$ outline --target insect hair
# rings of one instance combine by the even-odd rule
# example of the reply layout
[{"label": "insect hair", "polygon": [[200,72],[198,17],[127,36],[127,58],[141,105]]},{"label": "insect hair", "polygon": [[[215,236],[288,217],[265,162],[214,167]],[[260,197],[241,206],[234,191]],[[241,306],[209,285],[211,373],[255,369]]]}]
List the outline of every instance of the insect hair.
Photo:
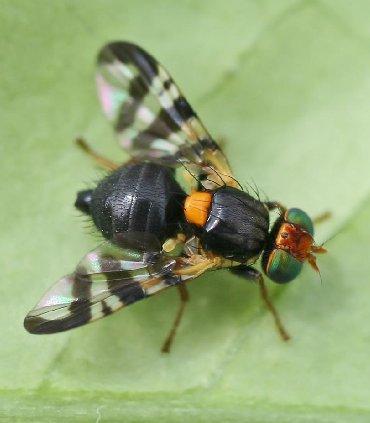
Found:
[{"label": "insect hair", "polygon": [[225,176],[228,178],[232,179],[239,187],[241,191],[244,191],[244,189],[243,187],[238,180],[231,175],[223,173],[219,171],[215,168],[212,166],[208,165],[207,167],[208,167],[214,171],[224,183],[224,185],[226,185],[225,181],[222,179],[221,175]]},{"label": "insect hair", "polygon": [[[225,182],[221,177],[218,171],[216,171],[213,167],[209,166],[209,168],[213,170],[219,177],[222,181],[223,181],[224,185],[221,184],[208,178],[206,179],[209,181],[220,187],[224,187],[227,186]],[[185,169],[196,181],[202,185],[202,183],[187,167],[183,161],[179,161],[180,163]],[[240,202],[244,207],[249,208],[251,207],[244,201],[240,198],[234,195],[233,194],[233,198]],[[258,201],[260,201],[260,197],[259,192],[257,186],[254,189],[251,185],[251,189],[253,190],[257,197]],[[218,215],[217,217],[218,219],[222,220],[224,224],[228,227],[228,223],[223,219],[221,219]],[[241,188],[242,188],[241,184],[234,178],[231,178],[236,181]],[[193,207],[198,209],[199,210],[201,209],[194,206]],[[214,217],[215,217],[212,213],[209,214]],[[244,191],[243,188],[242,191]]]}]

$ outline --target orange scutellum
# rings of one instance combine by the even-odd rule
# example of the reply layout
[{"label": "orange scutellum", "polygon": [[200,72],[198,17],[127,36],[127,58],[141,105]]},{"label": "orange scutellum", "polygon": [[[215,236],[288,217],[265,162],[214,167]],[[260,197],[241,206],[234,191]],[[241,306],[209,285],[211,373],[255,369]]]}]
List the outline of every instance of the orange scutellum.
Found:
[{"label": "orange scutellum", "polygon": [[212,200],[212,194],[208,192],[195,191],[190,195],[186,197],[184,208],[185,217],[188,222],[200,227],[203,227],[207,221]]}]

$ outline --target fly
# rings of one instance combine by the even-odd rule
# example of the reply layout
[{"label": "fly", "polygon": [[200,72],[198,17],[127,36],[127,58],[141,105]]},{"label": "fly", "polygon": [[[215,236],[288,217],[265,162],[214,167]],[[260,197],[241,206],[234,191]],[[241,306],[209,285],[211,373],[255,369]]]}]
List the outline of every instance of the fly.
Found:
[{"label": "fly", "polygon": [[[274,306],[269,298],[262,273],[252,266],[261,258],[263,272],[272,281],[283,284],[296,279],[306,261],[317,273],[316,255],[327,251],[314,243],[314,223],[302,209],[287,208],[276,202],[264,202],[244,191],[233,175],[228,162],[220,147],[210,135],[165,68],[139,46],[126,42],[114,42],[104,46],[98,54],[96,78],[99,96],[104,114],[112,122],[120,144],[133,158],[122,166],[99,155],[82,140],[78,140],[78,145],[110,173],[93,188],[78,192],[75,207],[91,218],[104,240],[98,247],[84,256],[73,272],[57,281],[28,314],[23,322],[29,333],[44,334],[65,331],[109,315],[121,308],[158,293],[169,287],[176,287],[180,295],[180,306],[170,331],[162,347],[163,353],[169,351],[189,297],[186,284],[209,270],[228,269],[234,274],[257,283],[263,300],[273,317],[280,336],[287,341],[289,337]],[[272,223],[269,213],[277,209],[279,217]],[[188,184],[179,184],[179,174]]]}]

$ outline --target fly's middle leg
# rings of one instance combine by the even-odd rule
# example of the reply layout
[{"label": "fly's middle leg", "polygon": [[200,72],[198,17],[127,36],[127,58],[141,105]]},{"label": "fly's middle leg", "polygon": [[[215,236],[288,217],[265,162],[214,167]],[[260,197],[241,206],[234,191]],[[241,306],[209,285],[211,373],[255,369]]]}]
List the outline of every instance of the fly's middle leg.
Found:
[{"label": "fly's middle leg", "polygon": [[273,304],[268,294],[267,288],[264,282],[264,278],[260,272],[254,268],[250,266],[241,265],[230,269],[231,272],[245,279],[257,282],[260,291],[260,295],[265,305],[272,315],[274,320],[275,325],[278,332],[283,341],[289,341],[290,337],[283,324],[277,310]]},{"label": "fly's middle leg", "polygon": [[180,297],[180,305],[177,312],[171,329],[162,346],[161,351],[164,353],[169,353],[174,339],[176,334],[177,329],[181,321],[185,308],[186,304],[189,300],[189,294],[187,289],[184,283],[181,283],[177,286]]}]

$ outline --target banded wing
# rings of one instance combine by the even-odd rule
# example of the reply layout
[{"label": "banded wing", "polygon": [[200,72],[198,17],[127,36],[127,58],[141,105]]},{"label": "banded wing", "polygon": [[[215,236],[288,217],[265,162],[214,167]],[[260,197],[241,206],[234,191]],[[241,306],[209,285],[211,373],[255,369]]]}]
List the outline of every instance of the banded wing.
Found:
[{"label": "banded wing", "polygon": [[71,329],[109,315],[123,307],[150,296],[169,287],[180,283],[187,278],[172,273],[177,261],[160,253],[147,253],[134,250],[118,248],[109,243],[103,243],[101,246],[87,254],[78,265],[75,272],[60,279],[41,299],[25,318],[24,325],[28,332],[35,334],[43,334],[59,332]]},{"label": "banded wing", "polygon": [[141,160],[148,160],[175,167],[178,163],[194,165],[191,170],[197,177],[201,174],[216,174],[213,179],[221,176],[222,183],[226,180],[228,185],[236,186],[237,184],[232,176],[230,168],[226,158],[215,141],[211,137],[167,71],[149,54],[141,48],[128,42],[113,42],[103,47],[98,56],[97,87],[104,113],[113,123],[121,145],[125,149],[133,156]]}]

